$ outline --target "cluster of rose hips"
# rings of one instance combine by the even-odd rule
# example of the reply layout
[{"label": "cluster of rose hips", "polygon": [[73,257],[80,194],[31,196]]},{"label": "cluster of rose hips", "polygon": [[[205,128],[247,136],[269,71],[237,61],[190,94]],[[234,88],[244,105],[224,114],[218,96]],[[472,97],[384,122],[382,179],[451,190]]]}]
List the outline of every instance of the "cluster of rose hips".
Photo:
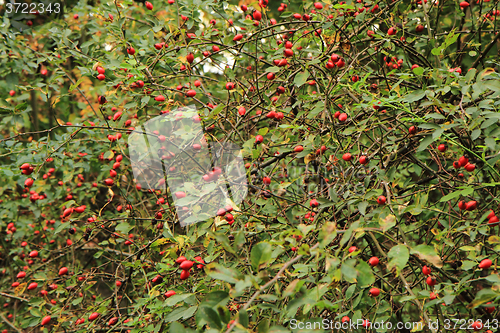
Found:
[{"label": "cluster of rose hips", "polygon": [[387,56],[384,56],[384,60],[386,64],[387,67],[394,69],[398,69],[402,67],[403,63],[403,59],[400,59],[398,60],[397,56],[394,56],[390,58],[387,58]]},{"label": "cluster of rose hips", "polygon": [[233,210],[233,207],[230,205],[228,205],[223,208],[221,208],[217,211],[216,215],[222,217],[224,217],[228,224],[231,225],[234,223],[234,217],[230,212],[234,211]]},{"label": "cluster of rose hips", "polygon": [[456,169],[460,169],[458,168],[463,167],[469,172],[471,172],[475,170],[475,165],[471,163],[470,164],[467,156],[461,156],[458,161],[454,161],[453,163],[453,167]]},{"label": "cluster of rose hips", "polygon": [[121,164],[122,159],[123,161],[123,156],[121,155],[117,155],[110,171],[110,177],[112,178],[108,178],[104,180],[105,185],[110,186],[111,186],[114,184],[114,180],[112,179],[114,178],[118,175],[117,174],[116,170],[120,168]]},{"label": "cluster of rose hips", "polygon": [[284,114],[281,112],[276,112],[273,110],[266,114],[266,118],[278,120],[280,120],[284,118]]},{"label": "cluster of rose hips", "polygon": [[[197,263],[196,267],[201,270],[205,264],[204,260],[199,256],[194,257],[195,262],[188,260],[185,256],[181,256],[176,259],[176,263],[178,264],[182,271],[180,277],[181,281],[187,279],[190,275],[190,271],[194,264]],[[172,291],[171,290],[169,296],[167,296],[168,291],[165,295],[165,297],[169,297],[175,294],[175,291],[172,295]]]},{"label": "cluster of rose hips", "polygon": [[326,64],[326,68],[331,69],[335,68],[335,66],[339,68],[341,68],[345,66],[345,62],[339,55],[334,53],[334,54],[331,55],[330,60],[328,60]]}]

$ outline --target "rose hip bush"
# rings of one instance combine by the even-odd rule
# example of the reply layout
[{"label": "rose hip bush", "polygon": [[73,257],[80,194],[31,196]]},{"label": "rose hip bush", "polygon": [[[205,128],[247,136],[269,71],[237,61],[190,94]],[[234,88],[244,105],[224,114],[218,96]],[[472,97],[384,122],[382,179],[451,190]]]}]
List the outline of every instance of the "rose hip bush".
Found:
[{"label": "rose hip bush", "polygon": [[[1,119],[0,252],[0,328],[5,332],[84,332],[88,331],[167,332],[289,332],[291,320],[349,322],[364,321],[358,330],[392,331],[369,326],[376,322],[439,322],[440,328],[424,326],[424,331],[461,330],[495,331],[498,327],[500,295],[499,252],[500,127],[498,1],[296,1],[280,3],[263,0],[234,3],[212,0],[133,1],[108,2],[76,2],[65,4],[61,13],[5,14],[6,4],[0,5],[3,15],[0,30]],[[206,149],[206,143],[226,141],[242,146],[249,192],[243,203],[222,207],[218,216],[181,228],[172,200],[194,194],[144,189],[134,178],[127,141],[132,130],[153,118],[193,104],[198,109],[205,134],[195,149]]]}]

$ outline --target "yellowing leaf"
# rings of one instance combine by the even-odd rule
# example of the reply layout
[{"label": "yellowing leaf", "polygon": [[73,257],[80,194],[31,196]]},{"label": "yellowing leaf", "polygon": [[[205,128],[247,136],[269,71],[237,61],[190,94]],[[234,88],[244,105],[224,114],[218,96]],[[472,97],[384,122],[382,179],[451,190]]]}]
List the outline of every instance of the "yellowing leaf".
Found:
[{"label": "yellowing leaf", "polygon": [[496,244],[500,243],[500,237],[498,236],[490,236],[488,239],[488,243],[492,244]]},{"label": "yellowing leaf", "polygon": [[316,155],[311,153],[304,157],[304,162],[307,164],[316,158]]},{"label": "yellowing leaf", "polygon": [[179,248],[182,248],[184,246],[185,240],[182,236],[177,236],[175,239],[177,242],[179,246]]},{"label": "yellowing leaf", "polygon": [[389,215],[383,219],[381,217],[379,220],[379,224],[384,232],[388,230],[396,225],[396,217],[393,215],[391,214]]},{"label": "yellowing leaf", "polygon": [[15,288],[14,292],[16,296],[20,296],[19,295],[23,294],[27,287],[27,283],[21,283],[20,285]]}]

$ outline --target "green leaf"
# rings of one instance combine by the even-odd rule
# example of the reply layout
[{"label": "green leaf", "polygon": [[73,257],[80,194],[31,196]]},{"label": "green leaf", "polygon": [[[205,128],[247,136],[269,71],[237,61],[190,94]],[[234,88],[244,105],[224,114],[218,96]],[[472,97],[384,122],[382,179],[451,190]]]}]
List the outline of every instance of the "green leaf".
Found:
[{"label": "green leaf", "polygon": [[442,260],[436,252],[435,248],[433,246],[422,244],[420,244],[413,248],[412,248],[410,253],[413,255],[414,254],[418,256],[421,260],[424,260],[430,263],[439,268],[443,266]]},{"label": "green leaf", "polygon": [[404,101],[409,103],[417,101],[425,97],[425,91],[420,90],[409,94],[404,98]]},{"label": "green leaf", "polygon": [[441,54],[442,49],[439,47],[435,48],[434,47],[431,51],[431,52],[433,55],[437,55]]},{"label": "green leaf", "polygon": [[271,258],[272,250],[272,246],[267,242],[260,242],[252,247],[250,258],[251,260],[252,267],[254,270],[258,270],[261,265],[265,265]]},{"label": "green leaf", "polygon": [[198,308],[198,306],[193,306],[189,308],[185,307],[179,307],[175,309],[166,316],[165,319],[166,322],[170,322],[175,321],[180,319],[184,320],[188,319],[193,316]]},{"label": "green leaf", "polygon": [[242,326],[247,327],[248,327],[249,323],[249,319],[247,311],[245,309],[241,309],[238,313],[238,316],[239,322]]},{"label": "green leaf", "polygon": [[357,271],[358,269],[358,274],[357,278],[359,287],[363,288],[374,284],[375,282],[375,277],[373,274],[371,266],[364,261],[360,261],[356,267]]},{"label": "green leaf", "polygon": [[344,279],[348,282],[352,283],[356,283],[357,282],[358,272],[355,268],[354,265],[356,261],[357,260],[351,259],[343,263],[341,267],[341,272]]},{"label": "green leaf", "polygon": [[358,204],[358,209],[360,213],[364,216],[366,213],[366,208],[367,208],[369,204],[367,201],[363,201]]},{"label": "green leaf", "polygon": [[169,328],[169,332],[173,332],[184,333],[186,330],[184,326],[181,323],[177,322],[172,322]]},{"label": "green leaf", "polygon": [[422,76],[424,71],[425,70],[421,67],[417,67],[412,70],[415,75]]},{"label": "green leaf", "polygon": [[457,197],[462,196],[466,196],[472,194],[474,191],[474,189],[470,187],[471,188],[468,188],[452,192],[448,194],[440,199],[440,202],[444,202],[449,201]]},{"label": "green leaf", "polygon": [[218,105],[210,112],[209,117],[212,118],[219,114],[224,108],[224,104],[220,104]]},{"label": "green leaf", "polygon": [[203,306],[198,309],[196,316],[197,318],[202,319],[212,328],[215,328],[219,330],[223,327],[222,326],[219,315],[216,311],[209,307],[208,307]]},{"label": "green leaf", "polygon": [[388,265],[389,269],[392,269],[392,267],[396,267],[397,271],[399,272],[404,268],[407,263],[409,259],[409,253],[408,248],[404,245],[397,245],[393,247],[392,247],[390,251],[386,254],[390,260]]},{"label": "green leaf", "polygon": [[80,83],[82,83],[85,79],[85,78],[83,75],[76,83],[70,86],[68,91],[71,92],[77,87],[78,87]]},{"label": "green leaf", "polygon": [[177,294],[167,299],[166,300],[163,304],[163,306],[173,306],[182,301],[183,301],[193,295],[194,294],[188,293],[184,294]]},{"label": "green leaf", "polygon": [[466,307],[471,308],[476,308],[483,304],[484,304],[500,296],[499,292],[496,292],[491,289],[484,288],[479,291],[476,295],[475,299]]},{"label": "green leaf", "polygon": [[423,151],[431,144],[434,140],[433,136],[429,135],[422,140],[419,146],[416,151],[418,152]]},{"label": "green leaf", "polygon": [[306,72],[302,72],[298,74],[294,77],[294,83],[297,87],[301,87],[302,85],[306,83],[309,76],[309,74],[306,70]]},{"label": "green leaf", "polygon": [[207,274],[207,275],[214,279],[216,279],[228,282],[234,284],[238,282],[241,277],[241,273],[240,272],[236,270],[231,268],[227,268],[219,264],[215,263],[212,263],[206,266]]}]

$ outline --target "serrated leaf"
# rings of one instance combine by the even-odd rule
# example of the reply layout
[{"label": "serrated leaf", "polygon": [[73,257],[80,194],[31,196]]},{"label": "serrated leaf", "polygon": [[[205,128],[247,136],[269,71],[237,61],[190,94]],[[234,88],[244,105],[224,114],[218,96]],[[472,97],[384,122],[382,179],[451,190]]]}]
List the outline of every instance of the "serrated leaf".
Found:
[{"label": "serrated leaf", "polygon": [[301,87],[302,85],[306,83],[309,76],[309,74],[306,70],[306,72],[302,72],[298,74],[294,77],[294,83],[297,87]]}]

